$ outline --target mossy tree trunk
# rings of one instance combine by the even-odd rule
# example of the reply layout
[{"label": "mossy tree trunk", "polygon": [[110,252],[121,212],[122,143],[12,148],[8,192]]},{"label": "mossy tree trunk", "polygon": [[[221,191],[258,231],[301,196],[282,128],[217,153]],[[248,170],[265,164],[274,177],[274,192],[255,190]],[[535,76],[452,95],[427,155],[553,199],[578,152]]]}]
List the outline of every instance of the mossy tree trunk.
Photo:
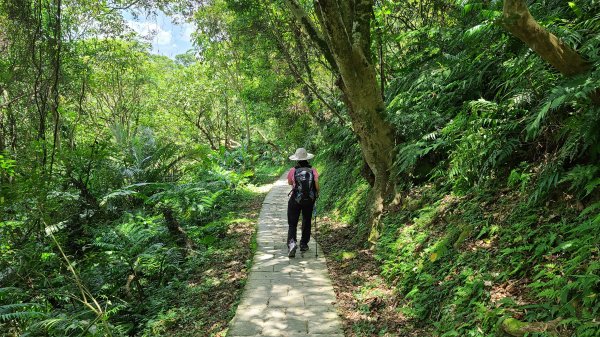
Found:
[{"label": "mossy tree trunk", "polygon": [[377,71],[371,55],[371,21],[374,2],[369,0],[316,0],[314,7],[320,30],[300,5],[294,0],[287,0],[288,5],[295,17],[303,26],[308,34],[320,49],[326,59],[339,76],[337,84],[343,94],[352,124],[353,129],[358,138],[363,157],[374,175],[373,190],[373,206],[369,241],[375,242],[379,236],[381,231],[379,219],[383,210],[384,200],[390,193],[390,170],[393,162],[394,148],[394,134],[392,126],[384,119],[385,106],[377,77]]},{"label": "mossy tree trunk", "polygon": [[[549,63],[561,73],[566,76],[572,76],[579,75],[591,70],[591,64],[586,60],[577,52],[539,24],[531,14],[525,0],[505,0],[503,6],[503,26],[512,34],[523,42],[539,55],[543,59]],[[591,95],[591,98],[596,105],[600,105],[600,89]]]}]

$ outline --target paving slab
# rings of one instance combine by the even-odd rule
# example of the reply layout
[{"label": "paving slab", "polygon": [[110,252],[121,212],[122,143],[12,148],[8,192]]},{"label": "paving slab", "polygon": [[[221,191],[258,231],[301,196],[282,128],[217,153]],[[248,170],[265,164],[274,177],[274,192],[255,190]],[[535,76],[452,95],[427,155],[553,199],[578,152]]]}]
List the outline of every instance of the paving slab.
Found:
[{"label": "paving slab", "polygon": [[[315,257],[315,240],[311,237],[310,250],[302,256],[298,250],[295,258],[288,258],[286,243],[288,227],[286,214],[289,188],[284,174],[272,187],[265,199],[259,218],[257,237],[258,246],[242,298],[227,334],[228,337],[254,336],[295,337],[305,336],[322,337],[343,337],[342,322],[335,307],[336,299],[331,280],[328,273],[324,256]],[[322,251],[317,243],[318,252]]]}]

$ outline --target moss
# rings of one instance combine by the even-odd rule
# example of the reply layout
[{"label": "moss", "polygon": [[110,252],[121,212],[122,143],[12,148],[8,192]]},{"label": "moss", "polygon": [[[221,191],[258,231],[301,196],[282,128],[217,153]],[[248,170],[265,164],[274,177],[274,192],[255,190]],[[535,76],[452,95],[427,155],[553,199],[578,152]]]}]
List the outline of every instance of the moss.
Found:
[{"label": "moss", "polygon": [[503,331],[512,336],[519,337],[524,336],[529,333],[541,333],[545,332],[550,334],[555,335],[554,331],[562,319],[560,318],[547,322],[523,322],[518,320],[514,318],[507,318],[502,321],[501,327],[502,326]]},{"label": "moss", "polygon": [[462,244],[466,241],[466,239],[470,237],[474,229],[474,225],[464,225],[460,227],[464,228],[463,229],[460,233],[458,240],[457,238],[453,245],[454,249],[459,249]]}]

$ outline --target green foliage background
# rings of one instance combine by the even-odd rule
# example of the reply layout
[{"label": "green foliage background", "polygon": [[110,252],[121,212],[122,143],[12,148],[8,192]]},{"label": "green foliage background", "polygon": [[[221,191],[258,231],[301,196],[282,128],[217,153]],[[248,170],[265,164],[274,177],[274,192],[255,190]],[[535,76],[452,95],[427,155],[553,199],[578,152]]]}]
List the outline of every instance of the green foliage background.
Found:
[{"label": "green foliage background", "polygon": [[[394,175],[402,201],[384,216],[385,231],[374,249],[383,275],[403,304],[395,310],[442,336],[501,336],[500,323],[507,317],[536,322],[562,318],[558,334],[570,336],[597,336],[600,305],[598,300],[599,272],[598,162],[599,108],[588,98],[598,87],[598,5],[593,2],[547,2],[531,4],[530,10],[542,25],[579,50],[595,66],[590,74],[569,78],[560,76],[522,43],[509,35],[499,24],[502,3],[469,2],[452,10],[443,26],[425,26],[411,32],[393,36],[406,51],[397,60],[398,66],[386,91],[389,119],[405,142],[398,144]],[[331,134],[334,145],[328,146],[320,160],[324,180],[323,205],[342,221],[354,224],[359,241],[366,242],[368,210],[355,201],[365,201],[367,184],[360,175],[360,152],[339,137],[340,130]],[[384,330],[371,332],[357,325],[353,331],[357,335],[390,334]],[[360,304],[360,294],[354,294]]]},{"label": "green foliage background", "polygon": [[[372,20],[373,54],[384,90],[387,118],[397,132],[392,176],[399,202],[385,205],[383,234],[374,247],[366,247],[371,202],[368,175],[346,107],[327,63],[281,1],[215,0],[192,6],[185,1],[104,2],[74,0],[4,1],[0,5],[0,333],[9,335],[88,336],[224,335],[244,280],[233,273],[247,269],[252,251],[252,221],[244,215],[261,196],[253,187],[276,178],[292,150],[302,146],[317,154],[316,165],[321,175],[320,211],[352,226],[356,234],[348,245],[374,249],[380,272],[398,300],[394,310],[434,336],[502,336],[501,322],[510,317],[531,323],[563,318],[557,330],[537,335],[598,336],[599,327],[600,133],[600,109],[591,99],[600,87],[600,4],[591,0],[568,2],[554,0],[530,2],[529,8],[537,21],[591,62],[590,72],[565,78],[501,26],[501,1],[376,1]],[[150,46],[128,29],[122,12],[130,9],[140,16],[161,10],[195,24],[194,49],[173,59],[150,53]],[[356,336],[399,335],[404,332],[357,325],[350,328]],[[218,266],[235,262],[242,241],[246,258],[231,271]],[[211,301],[210,294],[234,290],[221,306]],[[331,256],[354,257],[343,248]],[[308,10],[313,4],[299,1]]]}]

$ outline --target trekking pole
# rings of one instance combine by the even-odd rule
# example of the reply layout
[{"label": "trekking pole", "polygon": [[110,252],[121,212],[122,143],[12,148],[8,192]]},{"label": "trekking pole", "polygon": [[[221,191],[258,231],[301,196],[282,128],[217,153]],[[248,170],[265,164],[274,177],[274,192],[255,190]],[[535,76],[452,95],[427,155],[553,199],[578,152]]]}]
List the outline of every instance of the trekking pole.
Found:
[{"label": "trekking pole", "polygon": [[315,241],[315,258],[319,258],[318,257],[317,249],[318,251],[316,236],[317,238],[317,210],[316,203],[315,201],[315,206],[313,211],[315,227],[315,233],[314,237]]}]

